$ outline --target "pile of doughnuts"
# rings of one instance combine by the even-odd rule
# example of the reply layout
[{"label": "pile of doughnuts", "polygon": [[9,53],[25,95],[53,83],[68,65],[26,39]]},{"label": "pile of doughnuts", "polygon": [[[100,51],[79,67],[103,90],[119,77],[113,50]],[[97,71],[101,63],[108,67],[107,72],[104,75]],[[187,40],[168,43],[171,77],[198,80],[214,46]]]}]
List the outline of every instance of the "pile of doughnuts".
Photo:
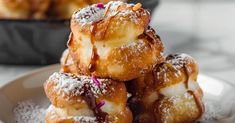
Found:
[{"label": "pile of doughnuts", "polygon": [[52,104],[48,109],[46,115],[46,123],[184,123],[193,122],[202,116],[204,110],[204,106],[202,101],[203,93],[197,81],[198,70],[198,66],[195,60],[187,54],[172,54],[165,57],[163,53],[164,48],[159,36],[156,33],[149,25],[150,19],[150,15],[148,11],[142,8],[142,4],[129,4],[122,2],[112,1],[106,4],[95,4],[82,9],[74,13],[71,20],[71,33],[67,44],[68,48],[63,54],[61,60],[61,70],[51,75],[44,85],[45,92]]},{"label": "pile of doughnuts", "polygon": [[102,3],[106,3],[109,1],[107,0],[0,0],[0,18],[9,19],[48,19],[46,18],[53,19],[69,19],[74,11],[78,10],[89,5],[102,2]]}]

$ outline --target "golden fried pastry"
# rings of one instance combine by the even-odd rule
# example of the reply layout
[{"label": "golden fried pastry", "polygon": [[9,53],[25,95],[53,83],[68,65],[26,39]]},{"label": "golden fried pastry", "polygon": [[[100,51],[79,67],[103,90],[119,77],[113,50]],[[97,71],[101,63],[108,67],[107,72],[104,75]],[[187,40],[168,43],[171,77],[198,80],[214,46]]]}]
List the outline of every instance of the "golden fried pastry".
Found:
[{"label": "golden fried pastry", "polygon": [[95,4],[80,10],[80,11],[74,13],[72,17],[71,24],[71,28],[72,32],[68,44],[69,50],[75,64],[76,64],[79,74],[90,76],[90,75],[94,75],[101,78],[110,78],[121,81],[125,81],[133,79],[138,77],[142,74],[151,71],[155,65],[161,63],[164,59],[162,55],[163,45],[158,36],[156,35],[154,30],[149,26],[150,16],[148,11],[142,8],[140,3],[135,5],[124,3],[119,1],[117,2],[112,1],[105,5],[101,4]]},{"label": "golden fried pastry", "polygon": [[133,95],[129,101],[128,101],[133,112],[134,116],[134,122],[137,123],[187,123],[192,122],[196,120],[203,114],[204,110],[204,106],[202,102],[203,93],[197,82],[198,68],[196,61],[191,57],[185,54],[174,54],[167,57],[165,62],[155,67],[153,71],[137,79],[132,81],[131,83],[127,83],[128,89]]},{"label": "golden fried pastry", "polygon": [[70,73],[75,74],[79,73],[77,71],[77,69],[73,61],[71,55],[70,57],[69,51],[67,48],[63,53],[60,61],[61,65],[61,70],[59,71],[66,73]]},{"label": "golden fried pastry", "polygon": [[0,0],[0,18],[11,19],[9,18],[16,19],[27,19],[30,15],[30,8],[31,10],[29,2],[26,0]]},{"label": "golden fried pastry", "polygon": [[48,11],[51,1],[52,0],[29,0],[31,8],[32,17],[30,18],[37,19],[42,19],[46,18],[46,12]]},{"label": "golden fried pastry", "polygon": [[56,72],[45,82],[44,87],[46,94],[51,101],[52,105],[47,112],[46,117],[46,123],[76,123],[80,120],[88,119],[88,122],[83,121],[86,123],[92,122],[89,120],[93,120],[99,123],[104,123],[108,122],[113,123],[132,123],[132,113],[126,105],[127,98],[127,94],[126,89],[124,83],[115,81],[108,79],[98,79],[95,77],[90,77],[80,76],[78,77],[72,74],[60,73]]}]

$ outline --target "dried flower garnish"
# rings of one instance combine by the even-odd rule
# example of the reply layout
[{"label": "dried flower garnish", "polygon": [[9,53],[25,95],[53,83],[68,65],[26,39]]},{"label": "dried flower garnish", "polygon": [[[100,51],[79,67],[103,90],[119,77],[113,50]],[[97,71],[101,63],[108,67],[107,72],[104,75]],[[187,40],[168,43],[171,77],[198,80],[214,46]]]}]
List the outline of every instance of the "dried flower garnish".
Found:
[{"label": "dried flower garnish", "polygon": [[95,6],[101,9],[105,8],[103,3],[99,3]]},{"label": "dried flower garnish", "polygon": [[105,101],[101,101],[101,102],[97,104],[96,108],[98,108],[98,109],[105,105]]},{"label": "dried flower garnish", "polygon": [[100,83],[98,79],[94,76],[91,77],[91,78],[94,83],[99,87],[100,87]]}]

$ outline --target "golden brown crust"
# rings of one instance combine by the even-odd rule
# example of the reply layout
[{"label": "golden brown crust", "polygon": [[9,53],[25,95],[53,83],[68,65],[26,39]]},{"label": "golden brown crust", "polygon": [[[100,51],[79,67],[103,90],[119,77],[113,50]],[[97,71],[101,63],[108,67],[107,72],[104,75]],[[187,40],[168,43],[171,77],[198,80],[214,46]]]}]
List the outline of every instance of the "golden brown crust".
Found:
[{"label": "golden brown crust", "polygon": [[[193,96],[189,93],[185,93],[184,95],[175,97],[173,98],[163,98],[158,101],[155,102],[155,104],[153,104],[154,113],[157,120],[157,123],[165,123],[163,122],[172,123],[190,123],[196,121],[201,115],[200,109],[199,111],[198,108]],[[200,95],[200,99],[201,97],[203,95]]]},{"label": "golden brown crust", "polygon": [[[127,98],[127,94],[125,86],[122,82],[119,82],[108,79],[97,79],[101,82],[100,88],[95,87],[97,86],[90,77],[84,77],[86,76],[80,77],[72,77],[71,74],[59,73],[54,73],[44,84],[44,88],[47,96],[50,100],[53,105],[60,108],[69,107],[79,108],[82,106],[86,106],[85,102],[83,98],[83,93],[87,93],[89,92],[84,92],[84,90],[83,86],[91,86],[89,87],[96,89],[100,89],[98,90],[93,90],[92,92],[96,97],[96,101],[99,102],[103,100],[111,101],[111,102],[119,104],[123,102],[122,106],[125,107],[125,105]],[[72,86],[77,86],[73,89],[67,87],[74,87]],[[63,85],[64,83],[68,84],[67,86]]]},{"label": "golden brown crust", "polygon": [[[183,123],[192,122],[199,118],[203,114],[204,110],[204,106],[202,100],[203,93],[197,82],[198,66],[195,60],[191,57],[185,54],[172,54],[174,55],[169,55],[164,63],[157,65],[153,71],[139,78],[134,80],[130,83],[127,83],[128,89],[133,95],[129,102],[135,118],[134,122],[139,123],[145,122],[154,123],[165,123],[163,122],[172,123]],[[137,106],[140,110],[135,110]]]},{"label": "golden brown crust", "polygon": [[74,63],[71,56],[70,57],[69,51],[67,48],[63,53],[60,61],[61,65],[61,70],[59,71],[66,73],[78,74],[76,65]]},{"label": "golden brown crust", "polygon": [[[158,36],[156,36],[155,32],[152,28],[148,27],[149,21],[150,16],[148,12],[142,8],[140,8],[136,11],[132,10],[133,6],[128,4],[122,3],[118,3],[121,5],[116,5],[117,3],[109,2],[103,10],[98,8],[98,10],[94,5],[90,7],[84,9],[74,14],[71,23],[71,28],[72,32],[68,45],[70,53],[77,67],[79,74],[86,75],[94,75],[103,78],[110,78],[121,81],[125,81],[133,79],[138,77],[142,74],[151,71],[155,65],[161,63],[164,59],[162,55],[163,49],[163,45]],[[89,14],[90,9],[96,11],[97,15],[83,15],[87,10]],[[100,21],[99,18],[95,18],[103,15],[104,17]],[[92,56],[96,56],[94,60]],[[98,19],[99,20],[94,20],[94,18]],[[88,18],[82,18],[88,16]]]},{"label": "golden brown crust", "polygon": [[[47,111],[46,114],[46,119],[45,123],[98,123],[95,117],[93,116],[63,116],[59,114],[56,110],[54,106],[50,106]],[[121,113],[117,114],[113,114],[108,117],[109,121],[109,123],[132,123],[132,114],[128,107]]]},{"label": "golden brown crust", "polygon": [[[95,79],[91,77],[80,76],[78,77],[72,74],[59,73],[55,73],[45,82],[44,87],[46,94],[49,99],[54,107],[54,110],[57,109],[57,114],[59,111],[58,118],[52,119],[53,118],[52,114],[48,114],[48,122],[72,122],[71,117],[85,116],[89,115],[90,116],[95,116],[99,117],[103,113],[107,113],[107,120],[111,122],[116,121],[114,122],[120,123],[124,122],[131,123],[132,119],[132,115],[131,111],[127,108],[126,104],[127,98],[127,92],[125,86],[123,82],[119,82],[108,79]],[[59,117],[63,117],[62,119]],[[96,80],[96,82],[93,81]]]}]

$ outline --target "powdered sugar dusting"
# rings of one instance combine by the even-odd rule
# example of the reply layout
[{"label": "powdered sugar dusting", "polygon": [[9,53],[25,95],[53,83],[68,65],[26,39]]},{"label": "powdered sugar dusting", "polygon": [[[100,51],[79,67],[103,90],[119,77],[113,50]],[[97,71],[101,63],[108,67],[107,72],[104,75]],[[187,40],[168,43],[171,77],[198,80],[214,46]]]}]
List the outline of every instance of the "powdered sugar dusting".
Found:
[{"label": "powdered sugar dusting", "polygon": [[126,11],[121,11],[118,15],[120,16],[120,20],[124,20],[123,19],[122,17],[126,17],[129,16],[130,20],[135,23],[137,24],[139,20],[138,15],[139,17],[138,13],[139,15],[138,11],[134,12],[132,10],[128,10]]},{"label": "powdered sugar dusting", "polygon": [[199,122],[204,123],[209,123],[207,122],[212,123],[223,123],[232,122],[230,121],[226,121],[226,118],[231,117],[229,113],[228,112],[230,111],[225,110],[225,108],[220,105],[220,104],[210,100],[204,100],[205,110],[205,112],[199,121]]},{"label": "powdered sugar dusting", "polygon": [[100,8],[95,5],[93,5],[88,7],[87,7],[83,9],[82,9],[78,12],[73,15],[73,18],[76,18],[76,20],[83,24],[83,23],[94,22],[98,21],[102,19],[103,19],[105,10],[104,8]]},{"label": "powdered sugar dusting", "polygon": [[155,68],[155,72],[157,76],[157,78],[161,78],[165,81],[164,82],[170,81],[168,77],[169,77],[169,72],[168,72],[172,67],[175,71],[174,72],[174,76],[177,77],[181,76],[182,72],[180,70],[181,68],[186,67],[186,68],[189,73],[192,72],[192,68],[187,66],[190,64],[197,64],[195,60],[190,56],[186,54],[173,54],[168,56],[167,55],[166,61],[160,66],[156,69]]},{"label": "powdered sugar dusting", "polygon": [[169,55],[166,59],[168,60],[165,62],[172,64],[175,69],[179,69],[183,67],[184,67],[184,65],[196,62],[192,57],[186,54],[171,54],[173,55]]},{"label": "powdered sugar dusting", "polygon": [[[122,10],[119,11],[118,8],[123,5],[127,7],[127,8],[130,7],[134,6],[132,4],[128,4],[120,1],[111,1],[108,3],[103,7],[97,7],[97,4],[92,5],[82,9],[79,11],[74,13],[73,18],[77,21],[83,25],[83,24],[95,22],[99,21],[107,17],[118,16],[120,16],[121,21],[123,18],[124,17],[129,17],[131,21],[137,24],[139,18],[137,17],[141,15],[139,11],[133,11],[132,9]],[[143,13],[141,14],[145,14],[147,13]]]},{"label": "powdered sugar dusting", "polygon": [[90,77],[80,76],[81,77],[76,77],[71,74],[69,74],[56,72],[52,75],[51,75],[48,81],[54,81],[56,85],[56,86],[54,89],[60,94],[73,95],[80,95],[84,94],[86,89],[89,88],[90,91],[97,97],[98,95],[105,94],[107,91],[107,84],[110,84],[108,80],[106,79],[96,79],[100,82],[100,86],[97,86]]},{"label": "powdered sugar dusting", "polygon": [[19,102],[17,106],[15,107],[13,111],[14,113],[14,119],[16,123],[44,123],[45,121],[45,115],[46,109],[42,108],[34,103],[32,100],[26,100],[28,101]]},{"label": "powdered sugar dusting", "polygon": [[105,7],[109,7],[110,5],[110,10],[115,10],[115,12],[118,8],[120,6],[125,3],[121,2],[122,1],[111,1],[105,5],[107,6]]},{"label": "powdered sugar dusting", "polygon": [[95,117],[89,117],[81,116],[79,117],[71,117],[71,119],[72,119],[77,123],[84,123],[82,122],[89,123],[99,123],[97,122]]}]

